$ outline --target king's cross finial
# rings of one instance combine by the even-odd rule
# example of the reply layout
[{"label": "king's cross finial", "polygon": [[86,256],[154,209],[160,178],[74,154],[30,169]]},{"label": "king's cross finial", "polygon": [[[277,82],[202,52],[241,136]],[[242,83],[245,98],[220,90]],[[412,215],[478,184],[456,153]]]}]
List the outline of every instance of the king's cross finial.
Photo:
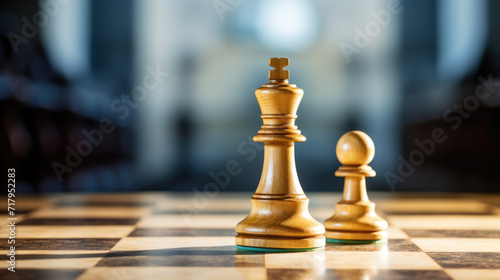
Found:
[{"label": "king's cross finial", "polygon": [[275,69],[269,71],[269,80],[287,80],[289,77],[289,71],[287,70],[283,70],[283,68],[289,65],[289,59],[287,58],[282,58],[272,57],[274,58],[270,58],[268,62],[270,66],[271,66]]}]

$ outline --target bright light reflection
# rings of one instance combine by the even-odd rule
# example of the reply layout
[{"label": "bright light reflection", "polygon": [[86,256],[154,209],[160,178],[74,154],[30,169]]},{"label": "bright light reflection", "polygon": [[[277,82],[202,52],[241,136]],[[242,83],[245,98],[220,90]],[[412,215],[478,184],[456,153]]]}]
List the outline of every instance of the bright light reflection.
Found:
[{"label": "bright light reflection", "polygon": [[310,2],[302,0],[274,0],[272,1],[262,1],[259,6],[256,20],[257,34],[258,38],[264,46],[274,50],[285,51],[301,51],[311,46],[315,41],[318,31],[318,22],[317,18],[319,15],[314,9]]}]

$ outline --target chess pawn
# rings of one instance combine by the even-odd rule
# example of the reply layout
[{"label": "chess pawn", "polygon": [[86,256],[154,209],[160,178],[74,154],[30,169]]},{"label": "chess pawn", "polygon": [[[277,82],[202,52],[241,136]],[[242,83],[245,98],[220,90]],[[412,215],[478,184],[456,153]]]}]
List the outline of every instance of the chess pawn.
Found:
[{"label": "chess pawn", "polygon": [[307,140],[295,126],[296,113],[303,94],[303,90],[288,82],[289,72],[283,69],[290,62],[285,58],[271,58],[268,63],[275,68],[269,71],[270,84],[265,84],[255,92],[262,112],[263,125],[253,140],[259,142],[264,142],[264,162],[262,174],[257,190],[251,199],[251,213],[235,227],[237,234],[235,241],[239,249],[254,250],[284,250],[307,250],[325,246],[324,227],[309,214],[308,207],[309,200],[304,193],[299,182],[295,165],[294,150],[294,143]]},{"label": "chess pawn", "polygon": [[343,197],[335,206],[335,214],[324,222],[324,225],[326,230],[325,235],[328,242],[341,242],[349,243],[353,242],[366,243],[387,239],[387,222],[375,213],[375,204],[368,199],[366,188],[365,177],[374,177],[377,173],[368,165],[372,160],[375,153],[374,143],[368,135],[360,131],[350,131],[342,136],[339,140],[336,147],[336,153],[339,160],[343,165],[336,171],[335,175],[339,177],[345,177]]}]

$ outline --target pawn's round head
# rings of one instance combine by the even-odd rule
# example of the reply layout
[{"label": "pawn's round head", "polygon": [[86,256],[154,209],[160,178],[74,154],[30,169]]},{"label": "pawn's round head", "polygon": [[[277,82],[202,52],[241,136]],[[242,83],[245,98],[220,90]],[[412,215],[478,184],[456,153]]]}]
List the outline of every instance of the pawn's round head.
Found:
[{"label": "pawn's round head", "polygon": [[374,144],[371,138],[365,133],[361,131],[350,131],[343,135],[339,140],[336,147],[336,152],[338,160],[344,165],[362,165],[369,164],[372,160],[374,156],[375,152]]}]

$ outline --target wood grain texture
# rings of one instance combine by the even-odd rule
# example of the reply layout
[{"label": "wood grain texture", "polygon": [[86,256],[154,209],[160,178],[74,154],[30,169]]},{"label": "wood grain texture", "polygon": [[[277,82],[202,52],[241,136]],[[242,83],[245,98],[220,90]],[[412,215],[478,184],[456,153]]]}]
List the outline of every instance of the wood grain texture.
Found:
[{"label": "wood grain texture", "polygon": [[235,239],[237,245],[252,247],[275,248],[316,248],[325,246],[324,227],[309,214],[308,207],[309,200],[304,193],[300,184],[295,166],[294,143],[305,141],[305,137],[301,135],[295,124],[297,110],[303,95],[302,89],[288,83],[289,72],[281,69],[289,64],[288,58],[270,58],[269,65],[275,68],[269,72],[270,83],[256,90],[256,96],[262,111],[263,126],[253,141],[264,142],[264,161],[262,175],[256,191],[251,200],[251,213],[236,226],[237,235]]},{"label": "wood grain texture", "polygon": [[[410,213],[428,208],[430,203],[442,201],[442,205],[432,208],[435,212],[424,215],[384,215],[390,224],[388,242],[371,244],[327,244],[324,250],[282,253],[250,252],[237,250],[234,244],[234,225],[246,216],[237,214],[244,204],[248,208],[250,194],[236,193],[220,193],[206,208],[200,209],[198,213],[157,214],[153,211],[143,211],[132,232],[124,232],[117,238],[93,237],[96,233],[110,228],[108,222],[95,224],[96,220],[137,219],[137,208],[133,202],[128,208],[118,202],[117,194],[64,194],[48,201],[24,195],[19,198],[21,203],[29,201],[35,205],[35,212],[45,209],[58,208],[71,197],[85,202],[78,206],[84,213],[94,213],[95,201],[111,201],[108,205],[103,204],[101,209],[124,212],[119,219],[111,217],[109,213],[103,212],[101,217],[83,218],[78,213],[74,219],[92,223],[94,231],[85,230],[88,226],[70,220],[64,211],[51,211],[50,218],[27,218],[29,225],[19,224],[19,234],[27,227],[44,233],[30,238],[16,237],[16,274],[7,271],[9,247],[6,231],[0,232],[0,279],[38,280],[43,279],[75,279],[79,280],[114,279],[243,279],[265,280],[270,279],[457,279],[500,279],[498,235],[500,214],[457,215],[468,209],[472,213],[481,212],[492,201],[500,201],[500,195],[488,194],[489,202],[481,202],[484,194],[392,193],[370,192],[370,198],[376,201],[381,214],[387,211],[402,213]],[[194,202],[192,193],[130,193],[118,195],[125,201],[151,201],[149,209],[169,209]],[[332,208],[332,201],[340,200],[341,195],[337,193],[308,193],[310,213],[317,219],[322,220],[331,215],[330,211],[317,211]],[[83,230],[86,238],[75,238],[66,231],[47,233],[47,228],[58,227],[65,220],[75,232]],[[216,209],[221,214],[207,214]],[[0,223],[9,216],[0,216]]]},{"label": "wood grain texture", "polygon": [[349,240],[379,240],[387,238],[387,222],[375,213],[375,204],[369,200],[366,190],[366,182],[365,177],[373,177],[377,173],[368,165],[372,160],[375,153],[374,143],[368,135],[360,131],[352,131],[343,135],[339,140],[337,144],[336,151],[339,161],[343,164],[335,174],[339,177],[345,177],[344,191],[342,199],[335,205],[335,214],[323,223],[326,229],[325,236],[330,239]]}]

